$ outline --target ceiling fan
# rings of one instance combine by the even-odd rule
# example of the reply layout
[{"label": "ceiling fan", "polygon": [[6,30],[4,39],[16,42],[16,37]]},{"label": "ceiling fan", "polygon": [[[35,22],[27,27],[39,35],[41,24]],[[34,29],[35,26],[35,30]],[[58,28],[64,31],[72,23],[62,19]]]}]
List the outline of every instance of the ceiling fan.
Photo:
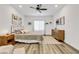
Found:
[{"label": "ceiling fan", "polygon": [[38,4],[37,7],[32,7],[32,6],[29,8],[35,9],[41,13],[41,11],[48,10],[46,8],[42,8],[42,4]]}]

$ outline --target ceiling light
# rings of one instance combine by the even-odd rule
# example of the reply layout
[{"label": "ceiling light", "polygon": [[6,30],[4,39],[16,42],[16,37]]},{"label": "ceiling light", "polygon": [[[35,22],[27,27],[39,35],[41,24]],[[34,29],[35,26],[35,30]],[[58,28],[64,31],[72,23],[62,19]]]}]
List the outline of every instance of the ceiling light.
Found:
[{"label": "ceiling light", "polygon": [[58,5],[53,6],[56,7],[58,7]]},{"label": "ceiling light", "polygon": [[21,8],[24,6],[20,5],[17,7]]}]

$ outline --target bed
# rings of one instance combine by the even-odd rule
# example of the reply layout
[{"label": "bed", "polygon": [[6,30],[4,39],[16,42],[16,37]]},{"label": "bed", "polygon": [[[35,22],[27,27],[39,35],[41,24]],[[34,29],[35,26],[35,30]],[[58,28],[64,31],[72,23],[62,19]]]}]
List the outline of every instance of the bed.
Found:
[{"label": "bed", "polygon": [[15,41],[27,43],[41,43],[43,39],[42,40],[42,35],[33,35],[21,34],[15,34]]}]

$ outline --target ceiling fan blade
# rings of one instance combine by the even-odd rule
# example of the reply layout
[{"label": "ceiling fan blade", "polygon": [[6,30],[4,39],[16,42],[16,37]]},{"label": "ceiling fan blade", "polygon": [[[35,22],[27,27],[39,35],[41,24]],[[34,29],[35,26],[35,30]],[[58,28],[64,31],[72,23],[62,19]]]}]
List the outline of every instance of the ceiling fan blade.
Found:
[{"label": "ceiling fan blade", "polygon": [[42,10],[48,10],[44,8],[41,8],[43,9],[39,9]]},{"label": "ceiling fan blade", "polygon": [[29,7],[35,9],[37,8],[31,7]]}]

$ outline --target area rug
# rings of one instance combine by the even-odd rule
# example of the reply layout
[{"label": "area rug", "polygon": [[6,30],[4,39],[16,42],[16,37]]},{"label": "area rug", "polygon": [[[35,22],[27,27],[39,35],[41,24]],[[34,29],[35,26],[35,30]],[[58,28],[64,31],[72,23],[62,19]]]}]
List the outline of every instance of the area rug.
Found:
[{"label": "area rug", "polygon": [[43,36],[43,39],[42,44],[62,44],[62,43],[58,41],[54,38],[51,36]]}]

